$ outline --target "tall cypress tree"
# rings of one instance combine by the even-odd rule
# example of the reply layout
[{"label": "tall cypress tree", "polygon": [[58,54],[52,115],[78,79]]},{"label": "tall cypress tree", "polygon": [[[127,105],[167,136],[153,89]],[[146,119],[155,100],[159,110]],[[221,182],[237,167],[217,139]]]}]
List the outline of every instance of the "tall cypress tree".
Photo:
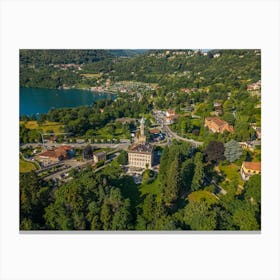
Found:
[{"label": "tall cypress tree", "polygon": [[195,191],[201,188],[203,182],[204,174],[204,170],[202,160],[202,155],[199,151],[198,153],[196,153],[194,160],[195,167],[194,174],[192,181],[191,187],[192,191]]},{"label": "tall cypress tree", "polygon": [[171,163],[168,174],[167,183],[165,190],[164,199],[166,203],[170,203],[175,201],[178,198],[179,190],[181,186],[181,177],[180,172],[179,159],[177,158]]}]

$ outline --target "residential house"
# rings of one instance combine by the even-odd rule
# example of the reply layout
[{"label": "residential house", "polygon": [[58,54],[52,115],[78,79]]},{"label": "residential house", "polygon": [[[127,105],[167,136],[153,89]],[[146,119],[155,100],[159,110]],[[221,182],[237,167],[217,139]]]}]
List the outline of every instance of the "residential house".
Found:
[{"label": "residential house", "polygon": [[242,148],[243,149],[247,149],[253,152],[254,150],[254,146],[253,142],[248,141],[246,142],[239,142],[239,144]]},{"label": "residential house", "polygon": [[204,126],[209,128],[209,130],[215,133],[223,133],[226,131],[233,133],[234,131],[234,129],[232,125],[230,125],[225,121],[217,117],[208,117],[205,119],[205,123]]},{"label": "residential house", "polygon": [[249,180],[250,177],[254,175],[261,174],[261,162],[243,162],[241,167],[240,172],[242,179],[245,181]]}]

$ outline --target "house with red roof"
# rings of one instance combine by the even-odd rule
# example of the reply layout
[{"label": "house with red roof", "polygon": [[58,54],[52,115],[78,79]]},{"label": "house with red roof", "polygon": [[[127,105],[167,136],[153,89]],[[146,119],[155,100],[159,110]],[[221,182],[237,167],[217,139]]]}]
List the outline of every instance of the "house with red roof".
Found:
[{"label": "house with red roof", "polygon": [[217,117],[207,117],[205,120],[204,126],[209,128],[209,130],[215,133],[223,133],[226,131],[231,132],[229,133],[234,133],[234,129],[232,125],[230,125],[225,121]]},{"label": "house with red roof", "polygon": [[245,181],[249,180],[250,177],[254,175],[260,175],[261,173],[261,162],[243,162],[241,167],[240,172],[242,179]]}]

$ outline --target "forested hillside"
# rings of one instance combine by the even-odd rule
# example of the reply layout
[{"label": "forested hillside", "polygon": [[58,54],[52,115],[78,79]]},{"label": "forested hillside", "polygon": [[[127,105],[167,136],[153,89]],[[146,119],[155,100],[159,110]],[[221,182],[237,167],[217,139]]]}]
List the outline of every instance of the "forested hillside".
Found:
[{"label": "forested hillside", "polygon": [[[20,50],[20,86],[27,87],[57,88],[65,84],[68,86],[74,86],[83,80],[81,76],[82,73],[102,74],[104,78],[109,78],[113,81],[131,80],[136,81],[155,83],[168,89],[176,90],[182,87],[193,87],[200,88],[215,84],[219,87],[222,83],[224,90],[228,90],[232,86],[244,88],[248,80],[256,81],[260,79],[260,72],[261,62],[259,50],[212,50],[206,54],[199,51],[185,50],[151,50],[147,51],[141,50]],[[79,71],[74,66],[62,69],[54,66],[57,64],[80,64]]]}]

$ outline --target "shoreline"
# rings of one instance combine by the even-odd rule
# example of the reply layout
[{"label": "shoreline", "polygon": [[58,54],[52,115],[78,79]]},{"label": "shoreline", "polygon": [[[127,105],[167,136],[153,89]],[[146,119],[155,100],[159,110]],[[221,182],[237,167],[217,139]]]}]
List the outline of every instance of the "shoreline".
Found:
[{"label": "shoreline", "polygon": [[89,88],[73,88],[69,87],[68,89],[68,87],[64,88],[40,88],[28,87],[24,87],[22,86],[18,89],[24,88],[22,89],[26,89],[43,90],[52,90],[67,91],[72,90],[83,91],[87,91],[98,94],[105,94],[118,95],[118,92],[101,91],[92,90]]},{"label": "shoreline", "polygon": [[[74,88],[66,89],[52,89],[42,88],[20,87],[19,91],[20,103],[19,118],[25,115],[29,117],[33,115],[38,116],[42,114],[47,114],[51,109],[68,108],[73,108],[83,106],[92,106],[97,100],[102,99],[110,99],[114,100],[118,98],[118,94],[110,92],[100,92],[92,91],[88,89],[78,89]],[[37,101],[28,101],[30,98]]]}]

